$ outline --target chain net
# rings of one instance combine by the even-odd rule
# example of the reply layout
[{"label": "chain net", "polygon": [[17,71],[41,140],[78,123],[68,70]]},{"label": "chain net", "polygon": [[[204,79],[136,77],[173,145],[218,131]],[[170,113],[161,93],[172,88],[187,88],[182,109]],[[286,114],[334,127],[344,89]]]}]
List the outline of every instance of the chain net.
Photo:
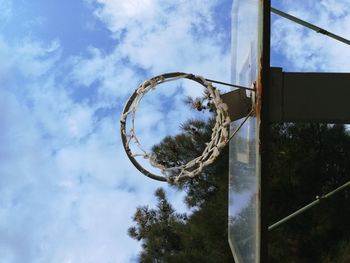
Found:
[{"label": "chain net", "polygon": [[[223,148],[229,141],[229,136],[228,127],[231,121],[230,120],[228,112],[228,106],[223,102],[217,89],[213,86],[211,82],[200,76],[189,74],[183,74],[173,77],[165,77],[162,75],[155,77],[142,83],[130,98],[125,109],[121,117],[122,129],[122,135],[124,135],[126,139],[124,146],[129,157],[133,159],[140,156],[150,161],[151,165],[159,169],[164,177],[164,181],[173,182],[177,182],[182,179],[195,177],[201,173],[203,168],[213,163]],[[212,130],[211,140],[207,143],[203,153],[199,156],[185,164],[173,167],[167,167],[157,162],[157,159],[155,155],[145,150],[140,143],[135,132],[135,120],[136,112],[145,94],[154,89],[159,84],[169,81],[173,81],[182,78],[194,79],[205,87],[215,107],[216,118],[216,122]],[[129,115],[131,118],[131,126],[127,132],[125,124]],[[138,149],[138,153],[132,153],[130,149],[130,143],[133,143]]]}]

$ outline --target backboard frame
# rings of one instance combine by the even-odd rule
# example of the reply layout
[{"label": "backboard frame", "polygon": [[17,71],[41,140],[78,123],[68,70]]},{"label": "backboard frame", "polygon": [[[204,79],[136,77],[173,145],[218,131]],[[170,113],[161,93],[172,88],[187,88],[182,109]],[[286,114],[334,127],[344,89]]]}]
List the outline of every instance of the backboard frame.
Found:
[{"label": "backboard frame", "polygon": [[259,141],[258,150],[260,154],[260,212],[260,224],[261,228],[260,239],[260,262],[264,263],[268,262],[268,206],[269,202],[268,195],[268,182],[267,184],[269,170],[267,161],[264,161],[269,159],[268,154],[272,151],[269,151],[269,113],[270,109],[268,101],[269,96],[270,72],[270,43],[271,21],[271,0],[260,0],[261,12],[259,15],[259,20],[262,27],[259,31],[260,42],[261,46],[259,52],[260,65],[258,82],[257,87],[257,114],[260,113],[259,134]]},{"label": "backboard frame", "polygon": [[[232,83],[250,86],[255,81],[256,92],[254,100],[255,116],[246,124],[246,130],[241,132],[242,144],[237,137],[231,144],[230,153],[236,157],[230,156],[229,209],[229,242],[237,263],[244,262],[267,262],[267,215],[266,211],[268,199],[266,178],[267,172],[267,164],[263,161],[267,158],[268,150],[268,104],[265,98],[267,98],[270,69],[270,0],[254,0],[248,1],[234,0],[232,20],[233,24],[232,39]],[[244,192],[248,192],[247,203],[237,213],[231,204],[231,200]],[[244,27],[254,26],[253,33],[239,28],[240,23]],[[246,160],[238,159],[241,152],[246,155]],[[249,187],[245,183],[247,179],[249,184],[249,178],[253,178]],[[252,254],[246,251],[254,246]],[[237,180],[244,180],[236,187]],[[249,21],[249,15],[254,18]],[[242,172],[242,177],[236,174]],[[236,239],[237,234],[242,237]],[[239,189],[247,187],[244,191]],[[232,161],[238,162],[232,165]],[[232,202],[237,205],[237,201]],[[256,135],[252,138],[252,134]]]}]

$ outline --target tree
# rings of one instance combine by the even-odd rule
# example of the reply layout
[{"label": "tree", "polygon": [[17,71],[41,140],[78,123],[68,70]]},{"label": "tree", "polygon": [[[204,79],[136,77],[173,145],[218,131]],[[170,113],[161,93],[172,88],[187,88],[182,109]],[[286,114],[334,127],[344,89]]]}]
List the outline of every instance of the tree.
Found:
[{"label": "tree", "polygon": [[[271,126],[271,151],[269,163],[269,192],[270,198],[269,207],[271,224],[295,211],[314,200],[316,196],[320,196],[338,187],[345,182],[350,180],[350,137],[343,125],[311,124],[282,124]],[[340,193],[299,216],[271,231],[269,238],[269,248],[270,262],[349,262],[343,257],[345,261],[334,261],[337,256],[341,260],[339,248],[349,244],[350,224],[349,190]]]},{"label": "tree", "polygon": [[166,198],[165,194],[163,189],[160,188],[154,193],[158,200],[157,209],[150,209],[147,207],[138,207],[134,216],[133,219],[137,224],[137,226],[129,228],[129,234],[132,238],[143,241],[142,245],[143,249],[140,258],[140,262],[172,262],[171,260],[172,256],[182,250],[181,243],[181,233],[183,232],[185,223],[187,219],[186,215],[176,213]]},{"label": "tree", "polygon": [[[194,178],[172,186],[186,192],[186,203],[189,208],[193,208],[192,214],[188,215],[176,214],[165,197],[163,189],[157,190],[158,205],[156,210],[143,207],[138,208],[133,219],[137,226],[129,228],[129,236],[143,242],[143,250],[140,256],[140,262],[232,262],[232,255],[227,240],[227,199],[228,153],[226,148],[217,162],[204,171],[199,178]],[[153,151],[157,156],[157,161],[169,166],[181,164],[190,160],[201,154],[207,142],[210,138],[214,120],[211,120],[207,123],[196,120],[190,120],[182,126],[182,133],[173,137],[166,137],[160,144],[153,147]],[[165,205],[167,213],[162,212]]]},{"label": "tree", "polygon": [[[186,192],[186,205],[193,209],[193,213],[186,215],[176,213],[167,200],[163,190],[158,190],[156,194],[158,201],[157,210],[146,207],[138,207],[134,217],[136,227],[130,228],[129,233],[131,237],[143,242],[143,250],[140,256],[140,262],[232,262],[232,257],[227,240],[228,151],[226,148],[215,163],[205,170],[200,176],[173,186]],[[271,224],[293,212],[321,195],[334,189],[350,179],[350,136],[343,125],[310,124],[276,124],[270,126],[269,163],[268,183],[269,191],[269,220]],[[341,262],[349,262],[349,257],[346,251],[350,251],[350,205],[350,190],[342,192],[299,216],[269,232],[269,262]],[[173,137],[168,137],[152,149],[160,162],[168,166],[182,164],[199,155],[205,146],[205,142],[209,141],[214,120],[207,123],[191,119],[182,126],[182,133]]]}]

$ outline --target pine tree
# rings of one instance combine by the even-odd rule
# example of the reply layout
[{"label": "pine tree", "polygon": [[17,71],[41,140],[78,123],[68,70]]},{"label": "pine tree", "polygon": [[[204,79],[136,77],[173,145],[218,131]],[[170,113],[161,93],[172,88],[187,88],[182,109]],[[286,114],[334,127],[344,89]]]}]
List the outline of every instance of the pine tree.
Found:
[{"label": "pine tree", "polygon": [[[143,250],[140,256],[140,262],[214,262],[232,262],[232,255],[228,245],[227,228],[227,210],[228,152],[226,148],[216,163],[204,171],[200,176],[172,185],[173,187],[186,192],[186,203],[189,208],[193,208],[192,214],[188,215],[176,214],[166,199],[163,190],[157,190],[156,195],[158,199],[157,209],[151,209],[144,207],[138,208],[133,219],[138,226],[129,228],[129,236],[143,242]],[[175,137],[166,137],[160,144],[153,147],[153,151],[158,157],[157,161],[169,166],[182,164],[200,155],[210,138],[214,120],[210,120],[208,123],[196,120],[188,120],[182,127],[183,132]],[[162,212],[164,206],[168,207],[168,214]]]},{"label": "pine tree", "polygon": [[180,214],[176,213],[166,198],[164,190],[160,188],[154,193],[158,200],[157,209],[149,209],[147,206],[143,207],[138,207],[134,216],[133,219],[138,226],[129,228],[129,235],[133,238],[143,242],[142,244],[143,250],[140,256],[140,261],[145,263],[150,262],[172,262],[171,260],[172,256],[182,250],[181,243],[181,234],[183,231],[187,218],[185,214]]},{"label": "pine tree", "polygon": [[[295,211],[314,200],[316,196],[321,196],[350,180],[350,137],[343,125],[311,124],[283,124],[271,126],[272,140],[271,145],[272,151],[269,170],[269,192],[270,198],[269,207],[271,224]],[[349,244],[350,230],[350,208],[349,204],[350,198],[350,190],[345,190],[330,198],[323,201],[317,206],[286,223],[271,231],[269,237],[269,248],[270,262],[350,262],[341,260],[339,248]],[[335,260],[338,256],[340,260]]]},{"label": "pine tree", "polygon": [[[176,213],[166,198],[163,190],[157,190],[158,208],[138,207],[134,217],[136,226],[129,228],[130,236],[142,242],[143,248],[140,257],[140,262],[233,262],[227,239],[228,152],[226,148],[216,162],[205,170],[200,176],[171,186],[186,192],[185,204],[194,211],[189,215]],[[350,179],[350,136],[343,125],[309,124],[275,124],[270,127],[271,138],[268,181],[269,201],[269,220],[271,224],[291,213],[320,196],[334,189]],[[286,223],[269,232],[269,262],[322,262],[326,263],[335,262],[343,263],[349,262],[350,240],[350,190],[344,191]],[[158,161],[170,166],[187,162],[200,154],[205,146],[205,142],[209,141],[214,120],[207,123],[196,120],[190,120],[182,126],[183,132],[176,136],[166,138],[152,149],[158,157]]]}]

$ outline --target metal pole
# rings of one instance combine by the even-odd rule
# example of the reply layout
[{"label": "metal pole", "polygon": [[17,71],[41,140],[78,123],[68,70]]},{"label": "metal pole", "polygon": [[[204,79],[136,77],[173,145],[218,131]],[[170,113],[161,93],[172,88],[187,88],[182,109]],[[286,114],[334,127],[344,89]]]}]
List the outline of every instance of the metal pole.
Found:
[{"label": "metal pole", "polygon": [[227,83],[215,80],[209,79],[206,78],[205,80],[215,83],[224,85],[234,87],[241,89],[253,91],[255,91],[255,89],[253,88],[246,87],[238,85]]},{"label": "metal pole", "polygon": [[323,196],[316,197],[316,200],[298,210],[293,213],[282,219],[270,226],[268,228],[269,231],[286,222],[298,215],[306,211],[312,207],[318,204],[324,199],[326,199],[338,192],[349,186],[350,186],[350,181],[348,181],[348,182],[339,187]]},{"label": "metal pole", "polygon": [[350,45],[350,40],[349,40],[337,35],[330,32],[317,26],[312,24],[293,16],[283,12],[279,10],[272,7],[271,6],[271,11],[276,14],[280,16],[290,20],[294,22],[304,26],[317,32],[325,35],[344,43]]}]

